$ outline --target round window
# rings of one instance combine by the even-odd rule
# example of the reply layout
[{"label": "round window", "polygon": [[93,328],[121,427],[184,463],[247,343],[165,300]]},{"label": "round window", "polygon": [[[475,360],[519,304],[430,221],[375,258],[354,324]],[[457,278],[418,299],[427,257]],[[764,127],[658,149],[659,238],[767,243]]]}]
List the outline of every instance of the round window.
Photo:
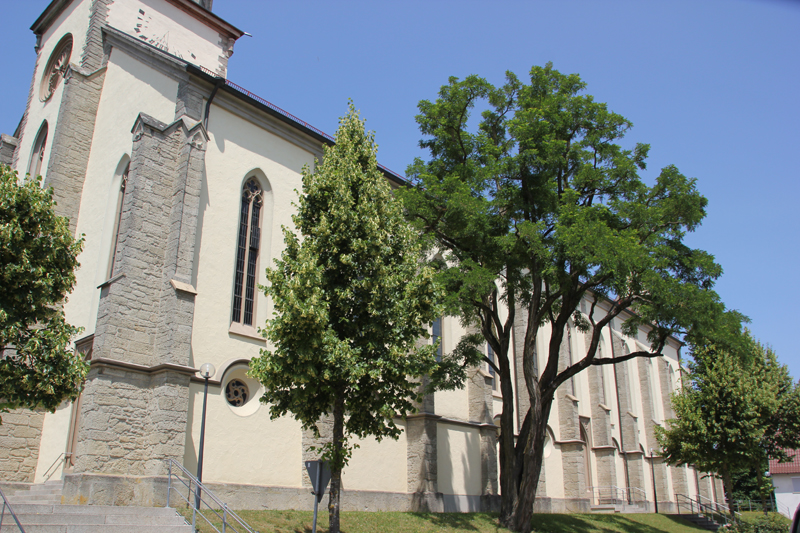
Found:
[{"label": "round window", "polygon": [[66,72],[71,56],[73,42],[72,36],[68,34],[60,41],[54,50],[49,59],[42,78],[40,89],[40,99],[44,101],[48,100],[52,95]]},{"label": "round window", "polygon": [[227,385],[225,390],[227,402],[232,406],[239,407],[245,404],[249,397],[249,390],[245,382],[238,379],[232,379]]}]

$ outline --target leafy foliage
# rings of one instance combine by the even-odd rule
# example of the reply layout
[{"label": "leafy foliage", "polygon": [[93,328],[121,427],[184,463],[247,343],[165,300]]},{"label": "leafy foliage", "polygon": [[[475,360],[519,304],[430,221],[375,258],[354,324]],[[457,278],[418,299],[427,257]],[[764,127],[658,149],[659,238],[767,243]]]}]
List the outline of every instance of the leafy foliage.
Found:
[{"label": "leafy foliage", "polygon": [[668,420],[668,429],[657,428],[657,435],[667,462],[675,465],[691,463],[703,470],[721,472],[728,496],[733,492],[732,472],[757,469],[758,474],[768,459],[787,459],[785,450],[800,447],[800,384],[794,383],[785,366],[779,364],[773,351],[763,346],[745,332],[743,344],[747,349],[738,353],[718,348],[715,344],[706,344],[693,347],[694,362],[689,375],[684,378],[684,388],[672,398],[675,419]]},{"label": "leafy foliage", "polygon": [[66,323],[61,305],[75,284],[75,270],[78,266],[77,257],[84,240],[73,238],[67,220],[54,214],[52,192],[41,188],[39,180],[30,178],[20,185],[16,172],[0,164],[0,349],[0,411],[22,407],[55,410],[61,401],[77,397],[87,370],[81,356],[69,349],[70,340],[81,330]]},{"label": "leafy foliage", "polygon": [[266,271],[270,286],[263,288],[274,303],[275,316],[266,323],[265,335],[274,348],[262,351],[262,356],[251,361],[251,372],[267,389],[260,401],[269,404],[272,418],[289,413],[318,434],[317,423],[325,415],[333,413],[333,440],[325,445],[323,457],[330,462],[333,476],[331,494],[332,502],[338,474],[345,465],[352,448],[350,437],[398,438],[400,430],[393,419],[413,411],[420,392],[420,379],[427,375],[439,376],[437,387],[462,386],[465,368],[457,362],[458,352],[437,363],[434,345],[416,346],[420,337],[428,337],[427,327],[441,312],[432,270],[421,264],[421,250],[416,233],[404,220],[400,203],[393,198],[389,184],[378,169],[373,134],[364,132],[364,125],[351,105],[348,114],[341,119],[335,146],[326,148],[324,160],[314,171],[303,169],[303,188],[293,220],[298,234],[284,227],[285,250],[273,269]]},{"label": "leafy foliage", "polygon": [[[652,350],[633,353],[626,357],[659,355],[670,335],[714,326],[724,308],[711,288],[722,270],[708,253],[688,247],[682,239],[702,222],[707,201],[697,190],[695,180],[685,177],[673,166],[664,167],[650,186],[638,174],[645,169],[649,145],[637,144],[630,150],[618,144],[633,124],[584,93],[586,85],[577,74],[563,75],[549,65],[531,68],[528,85],[509,72],[504,85],[496,87],[477,76],[450,79],[435,102],[422,101],[419,105],[420,146],[430,152],[429,160],[417,159],[407,170],[414,187],[400,191],[410,218],[426,236],[426,245],[444,258],[434,264],[447,293],[447,312],[461,315],[465,323],[476,324],[498,358],[495,367],[503,394],[502,435],[513,435],[513,401],[508,348],[517,311],[527,315],[522,364],[531,406],[516,444],[501,439],[501,522],[517,531],[528,531],[542,457],[545,428],[556,389],[569,378],[591,365],[612,363],[611,358],[596,359],[601,330],[624,311],[632,311],[622,329],[631,335],[646,323]],[[559,371],[558,360],[561,344],[572,322],[590,335],[587,352],[572,365]],[[534,372],[534,346],[542,324],[551,326],[545,365],[539,373]],[[476,106],[485,107],[475,128],[469,116]],[[588,299],[592,307],[581,313],[578,306]]]}]

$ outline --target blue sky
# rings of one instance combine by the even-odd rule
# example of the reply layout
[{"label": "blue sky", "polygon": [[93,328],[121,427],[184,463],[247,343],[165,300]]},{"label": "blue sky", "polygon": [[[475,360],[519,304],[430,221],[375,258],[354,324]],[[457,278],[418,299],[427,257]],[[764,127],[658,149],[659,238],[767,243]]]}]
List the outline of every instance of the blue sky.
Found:
[{"label": "blue sky", "polygon": [[[800,328],[798,266],[800,258],[798,154],[800,132],[800,3],[779,0],[539,1],[408,0],[401,2],[214,0],[214,12],[251,35],[239,39],[229,65],[229,79],[332,135],[350,97],[376,135],[381,163],[401,174],[415,157],[425,155],[417,146],[420,136],[414,120],[419,99],[433,99],[448,77],[478,74],[499,85],[508,69],[524,78],[531,66],[551,61],[560,72],[581,74],[591,94],[634,123],[625,141],[652,144],[646,177],[652,181],[662,167],[674,163],[685,175],[697,178],[700,191],[709,199],[708,218],[688,240],[691,245],[713,253],[725,271],[715,287],[728,307],[749,315],[754,336],[773,347],[796,379],[800,377],[800,355],[795,343]],[[24,110],[34,61],[34,37],[28,28],[48,3],[42,0],[3,1],[0,25],[5,44],[0,64],[5,79],[1,90],[0,132],[12,134]]]}]

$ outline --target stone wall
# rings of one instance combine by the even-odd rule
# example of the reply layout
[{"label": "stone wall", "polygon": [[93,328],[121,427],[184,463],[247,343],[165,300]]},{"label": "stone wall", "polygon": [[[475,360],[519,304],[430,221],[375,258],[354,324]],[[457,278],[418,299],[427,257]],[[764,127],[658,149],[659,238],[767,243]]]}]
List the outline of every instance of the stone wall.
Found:
[{"label": "stone wall", "polygon": [[4,481],[25,482],[33,482],[39,454],[40,443],[44,418],[44,411],[33,411],[25,409],[15,409],[5,413],[0,414],[2,418],[2,425],[0,425],[0,480]]},{"label": "stone wall", "polygon": [[135,475],[157,475],[165,473],[164,459],[183,460],[187,423],[189,378],[195,372],[191,366],[191,334],[194,312],[194,290],[190,283],[193,275],[200,185],[204,172],[204,154],[207,137],[201,125],[187,125],[182,119],[169,126],[141,114],[134,127],[134,143],[119,229],[119,242],[112,278],[102,286],[94,342],[92,367],[88,375],[81,408],[75,472]]},{"label": "stone wall", "polygon": [[92,142],[98,106],[105,77],[105,68],[92,73],[79,71],[70,67],[65,78],[61,104],[59,108],[58,120],[52,138],[52,146],[44,186],[52,186],[54,190],[55,211],[57,215],[67,217],[70,222],[70,230],[74,233],[76,229],[84,183]]},{"label": "stone wall", "polygon": [[4,134],[0,134],[0,163],[11,166],[13,164],[15,151],[18,145],[18,140],[14,137]]}]

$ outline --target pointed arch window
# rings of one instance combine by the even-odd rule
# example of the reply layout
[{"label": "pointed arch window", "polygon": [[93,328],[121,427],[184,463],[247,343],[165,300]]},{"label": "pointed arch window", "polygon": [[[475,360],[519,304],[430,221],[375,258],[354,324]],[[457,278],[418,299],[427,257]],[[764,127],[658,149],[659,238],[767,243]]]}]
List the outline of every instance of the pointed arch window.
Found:
[{"label": "pointed arch window", "polygon": [[256,276],[261,236],[260,226],[263,201],[262,190],[256,178],[251,178],[246,181],[242,191],[235,269],[232,321],[245,325],[252,326],[254,321],[254,308]]},{"label": "pointed arch window", "polygon": [[41,175],[41,171],[43,163],[44,154],[46,146],[48,131],[48,125],[47,121],[44,121],[35,140],[31,154],[28,169],[28,173],[31,177],[35,178]]},{"label": "pointed arch window", "polygon": [[436,360],[441,362],[442,358],[443,350],[442,343],[443,345],[442,336],[442,319],[441,317],[434,320],[431,327],[431,340],[432,344],[438,344],[436,351]]},{"label": "pointed arch window", "polygon": [[123,210],[124,206],[125,196],[127,186],[130,163],[128,163],[125,167],[121,177],[120,189],[119,192],[115,219],[114,234],[114,241],[110,260],[108,276],[109,280],[114,275],[114,271],[116,258],[119,247],[120,229]]}]

